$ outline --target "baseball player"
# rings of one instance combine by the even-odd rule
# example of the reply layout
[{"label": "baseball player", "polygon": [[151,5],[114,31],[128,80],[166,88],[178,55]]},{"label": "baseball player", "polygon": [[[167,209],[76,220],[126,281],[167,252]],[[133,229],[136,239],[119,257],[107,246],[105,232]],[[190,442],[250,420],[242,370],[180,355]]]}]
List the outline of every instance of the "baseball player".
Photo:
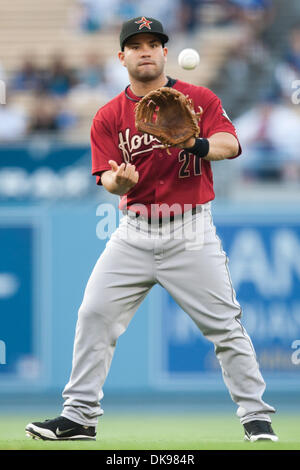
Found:
[{"label": "baseball player", "polygon": [[[168,38],[161,23],[153,18],[140,17],[124,22],[121,30],[119,59],[128,72],[130,84],[117,96],[101,108],[94,117],[91,130],[92,170],[99,185],[103,185],[106,190],[121,197],[119,208],[125,213],[119,226],[111,237],[96,264],[88,281],[78,315],[71,376],[63,392],[64,403],[61,415],[55,419],[27,424],[26,433],[32,437],[47,440],[95,439],[98,419],[103,413],[101,406],[102,391],[111,363],[118,338],[126,329],[135,312],[152,287],[157,283],[166,289],[179,305],[193,320],[207,339],[213,342],[227,388],[237,407],[237,415],[244,428],[246,440],[254,441],[262,439],[279,440],[272,428],[270,414],[276,410],[262,400],[265,384],[260,372],[252,343],[241,323],[241,308],[236,298],[228,270],[227,259],[216,233],[211,214],[210,203],[214,198],[211,162],[238,157],[242,152],[235,129],[222,107],[220,99],[209,89],[167,77],[165,71]],[[143,96],[162,87],[177,90],[192,100],[195,110],[202,109],[200,137],[191,137],[176,147],[165,147],[154,135],[138,132],[135,123],[135,109]],[[201,220],[202,239],[196,231],[195,240],[171,235]],[[167,225],[169,237],[160,236]]]}]

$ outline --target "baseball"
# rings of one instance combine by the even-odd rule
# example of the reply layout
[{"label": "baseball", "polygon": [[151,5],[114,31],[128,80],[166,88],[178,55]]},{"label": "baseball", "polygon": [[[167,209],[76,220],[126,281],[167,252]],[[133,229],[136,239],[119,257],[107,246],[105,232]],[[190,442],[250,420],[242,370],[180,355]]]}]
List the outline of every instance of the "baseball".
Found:
[{"label": "baseball", "polygon": [[196,68],[196,67],[200,62],[200,57],[198,53],[195,49],[187,48],[188,49],[183,49],[180,53],[178,57],[178,64],[184,69],[190,70]]}]

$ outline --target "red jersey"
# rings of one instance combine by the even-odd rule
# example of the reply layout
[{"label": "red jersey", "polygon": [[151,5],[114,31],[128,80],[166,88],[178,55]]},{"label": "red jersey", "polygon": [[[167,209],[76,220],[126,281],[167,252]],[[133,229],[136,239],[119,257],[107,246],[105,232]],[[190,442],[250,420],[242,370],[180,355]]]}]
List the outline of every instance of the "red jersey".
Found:
[{"label": "red jersey", "polygon": [[[135,126],[134,107],[141,97],[136,97],[128,86],[128,88],[98,110],[93,120],[91,131],[92,173],[97,179],[97,184],[101,184],[100,176],[103,171],[110,170],[109,160],[115,160],[119,165],[123,162],[128,162],[134,164],[139,174],[139,181],[127,194],[122,197],[119,206],[121,210],[128,209],[135,210],[138,205],[146,206],[150,215],[152,205],[160,206],[165,205],[181,208],[173,212],[181,212],[185,210],[185,205],[190,208],[213,200],[215,196],[213,188],[213,177],[210,162],[195,156],[180,148],[169,148],[170,155],[166,149],[161,148],[161,142],[153,136],[138,132]],[[232,134],[237,138],[236,131],[223,108],[220,99],[208,88],[170,79],[169,84],[187,96],[192,99],[196,113],[202,106],[203,112],[200,124],[200,137],[208,138],[219,132],[226,132]],[[236,156],[241,155],[241,146]]]}]

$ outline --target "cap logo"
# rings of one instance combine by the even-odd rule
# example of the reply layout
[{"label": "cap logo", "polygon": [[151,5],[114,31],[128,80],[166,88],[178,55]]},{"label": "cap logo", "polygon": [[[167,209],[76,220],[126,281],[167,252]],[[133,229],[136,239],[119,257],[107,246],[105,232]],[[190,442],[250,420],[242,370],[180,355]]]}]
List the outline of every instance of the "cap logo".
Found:
[{"label": "cap logo", "polygon": [[142,17],[139,21],[135,21],[135,23],[141,25],[139,26],[139,30],[140,30],[145,27],[150,30],[151,30],[150,24],[152,24],[152,21],[147,20],[145,17]]}]

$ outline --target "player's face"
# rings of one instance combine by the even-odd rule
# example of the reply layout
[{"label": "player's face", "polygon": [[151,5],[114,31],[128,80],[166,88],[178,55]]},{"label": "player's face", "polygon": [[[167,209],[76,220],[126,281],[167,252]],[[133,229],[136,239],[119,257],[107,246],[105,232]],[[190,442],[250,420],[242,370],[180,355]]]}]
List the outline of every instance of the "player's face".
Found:
[{"label": "player's face", "polygon": [[144,82],[154,80],[163,74],[167,55],[167,48],[163,47],[159,38],[152,34],[139,34],[132,37],[127,41],[123,52],[119,52],[119,58],[121,62],[127,69],[130,77],[136,80]]}]

